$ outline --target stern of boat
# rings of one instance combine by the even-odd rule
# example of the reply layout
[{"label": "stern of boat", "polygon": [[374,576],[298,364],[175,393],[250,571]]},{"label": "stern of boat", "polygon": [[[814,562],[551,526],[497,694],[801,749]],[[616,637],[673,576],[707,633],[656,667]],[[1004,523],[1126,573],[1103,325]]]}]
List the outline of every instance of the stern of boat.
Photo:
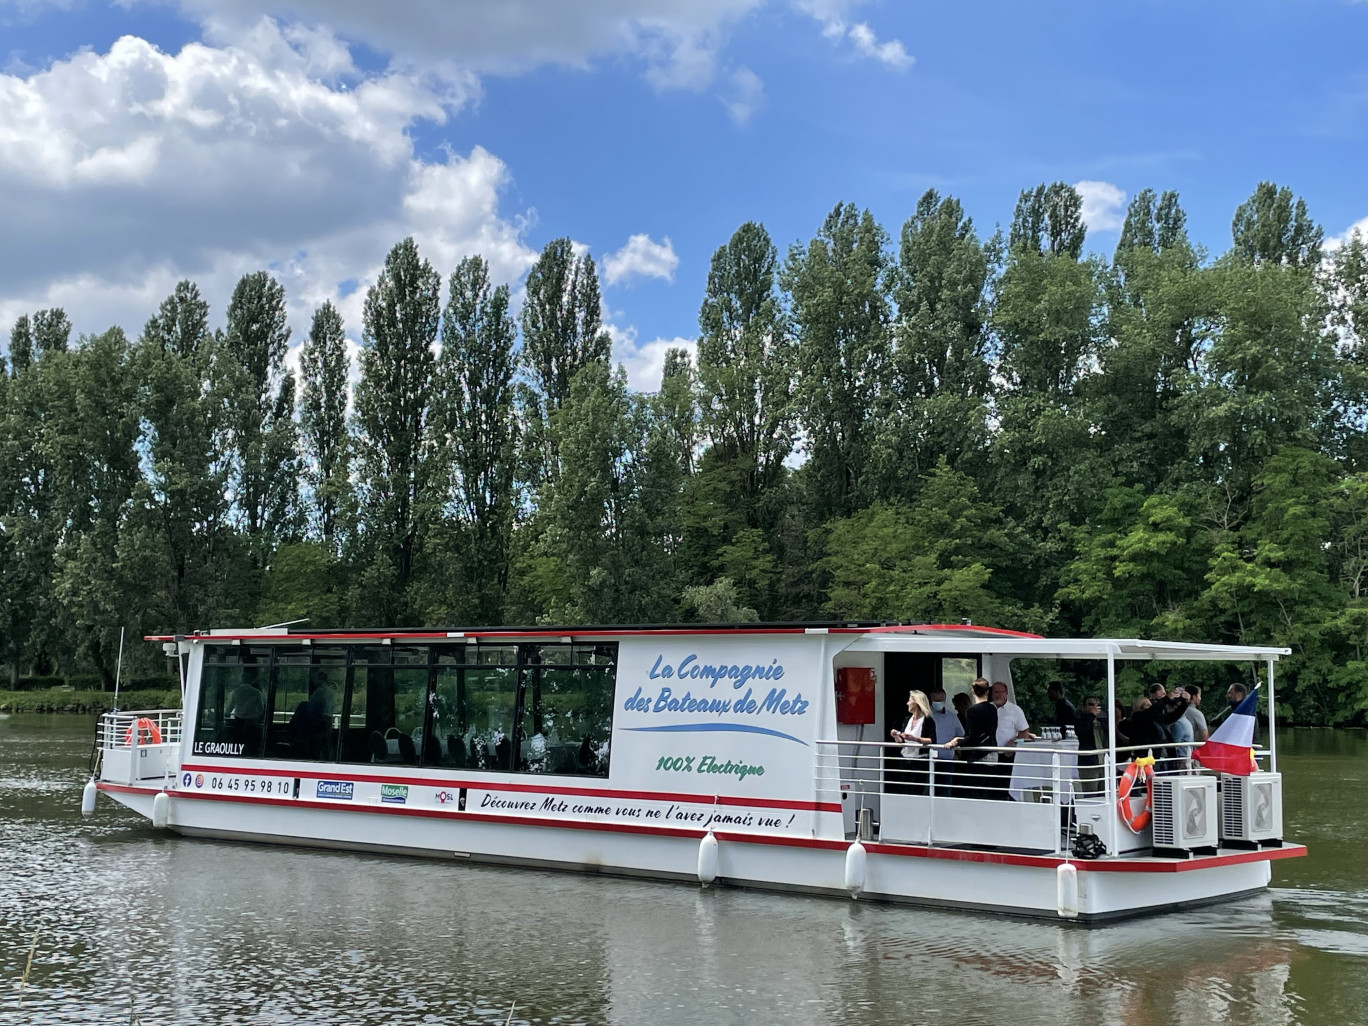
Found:
[{"label": "stern of boat", "polygon": [[95,788],[143,815],[149,815],[155,793],[173,786],[180,767],[180,747],[183,730],[182,710],[162,709],[106,713],[102,715],[97,727],[94,782]]}]

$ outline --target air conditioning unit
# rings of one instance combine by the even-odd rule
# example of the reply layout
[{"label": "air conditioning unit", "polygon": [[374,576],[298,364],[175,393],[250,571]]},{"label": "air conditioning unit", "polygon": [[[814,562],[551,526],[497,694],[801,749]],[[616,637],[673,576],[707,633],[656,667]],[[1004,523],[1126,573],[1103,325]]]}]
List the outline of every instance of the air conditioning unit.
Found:
[{"label": "air conditioning unit", "polygon": [[1283,832],[1282,811],[1281,773],[1256,772],[1248,775],[1223,774],[1221,778],[1220,837],[1222,841],[1250,844],[1259,842],[1280,840]]},{"label": "air conditioning unit", "polygon": [[1218,814],[1216,781],[1214,777],[1190,775],[1160,776],[1153,778],[1152,827],[1153,844],[1156,849],[1169,849],[1189,852],[1204,849],[1214,850],[1218,842]]}]

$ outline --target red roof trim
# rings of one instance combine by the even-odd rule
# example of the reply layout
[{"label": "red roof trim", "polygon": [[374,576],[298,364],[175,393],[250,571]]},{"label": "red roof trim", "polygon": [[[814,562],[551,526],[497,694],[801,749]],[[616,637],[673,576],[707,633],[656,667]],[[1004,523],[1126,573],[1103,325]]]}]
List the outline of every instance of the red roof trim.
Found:
[{"label": "red roof trim", "polygon": [[[1005,629],[958,624],[913,624],[864,627],[807,627],[703,628],[609,629],[599,628],[588,630],[556,629],[519,631],[480,629],[461,631],[363,631],[340,633],[308,633],[302,632],[265,634],[255,633],[209,635],[205,634],[183,635],[183,640],[205,643],[292,640],[355,642],[371,640],[424,641],[438,640],[550,638],[663,637],[687,636],[806,635],[809,631],[843,635],[854,634],[921,634],[929,632],[965,633],[982,636],[1039,639],[1041,635]],[[148,635],[143,640],[154,642],[175,641],[174,635]]]}]

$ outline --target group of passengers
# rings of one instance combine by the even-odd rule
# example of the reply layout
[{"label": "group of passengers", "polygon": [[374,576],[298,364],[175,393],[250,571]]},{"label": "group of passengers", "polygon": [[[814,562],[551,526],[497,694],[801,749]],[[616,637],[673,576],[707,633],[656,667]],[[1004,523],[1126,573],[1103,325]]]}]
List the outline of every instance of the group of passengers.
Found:
[{"label": "group of passengers", "polygon": [[893,740],[903,745],[900,753],[904,764],[891,789],[912,794],[928,794],[932,757],[938,760],[936,794],[946,796],[982,797],[1008,801],[1012,765],[1010,752],[983,750],[1008,747],[1018,740],[1035,740],[1023,710],[1008,699],[1008,686],[1001,681],[990,684],[984,677],[974,680],[965,702],[957,701],[954,713],[947,708],[943,689],[937,688],[928,695],[920,691],[909,692],[907,723],[903,729],[890,731]]},{"label": "group of passengers", "polygon": [[[1035,740],[1023,710],[1008,699],[1007,683],[977,678],[968,692],[957,693],[948,708],[944,690],[938,687],[928,694],[915,690],[908,694],[906,726],[889,731],[893,740],[901,745],[901,765],[890,775],[890,791],[926,795],[931,785],[932,758],[936,760],[934,789],[937,796],[1008,799],[1015,753],[1003,750],[1023,740]],[[1181,771],[1196,767],[1191,760],[1192,747],[1209,739],[1209,726],[1201,709],[1202,689],[1194,685],[1169,689],[1157,683],[1133,702],[1128,716],[1118,700],[1113,710],[1117,748],[1157,756],[1160,770]],[[1089,695],[1078,710],[1066,697],[1063,683],[1053,682],[1046,691],[1053,713],[1051,726],[1072,731],[1078,742],[1077,771],[1081,793],[1098,795],[1103,789],[1103,752],[1108,748],[1110,727],[1099,696]],[[1248,690],[1238,684],[1231,686],[1226,696],[1232,709],[1244,699]]]}]

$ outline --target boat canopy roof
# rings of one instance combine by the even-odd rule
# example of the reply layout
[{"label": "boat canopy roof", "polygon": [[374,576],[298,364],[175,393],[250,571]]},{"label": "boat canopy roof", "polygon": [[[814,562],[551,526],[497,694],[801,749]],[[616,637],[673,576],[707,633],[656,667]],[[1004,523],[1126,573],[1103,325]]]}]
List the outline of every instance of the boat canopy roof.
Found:
[{"label": "boat canopy roof", "polygon": [[980,653],[1031,658],[1201,661],[1273,661],[1290,654],[1290,649],[1270,646],[1242,646],[1118,638],[1052,638],[1011,630],[967,624],[906,624],[872,621],[822,623],[780,623],[764,624],[543,626],[455,629],[358,629],[322,630],[283,625],[255,628],[216,629],[185,635],[151,635],[146,641],[239,642],[427,643],[452,640],[485,641],[550,638],[572,641],[641,636],[840,635],[846,651]]}]

